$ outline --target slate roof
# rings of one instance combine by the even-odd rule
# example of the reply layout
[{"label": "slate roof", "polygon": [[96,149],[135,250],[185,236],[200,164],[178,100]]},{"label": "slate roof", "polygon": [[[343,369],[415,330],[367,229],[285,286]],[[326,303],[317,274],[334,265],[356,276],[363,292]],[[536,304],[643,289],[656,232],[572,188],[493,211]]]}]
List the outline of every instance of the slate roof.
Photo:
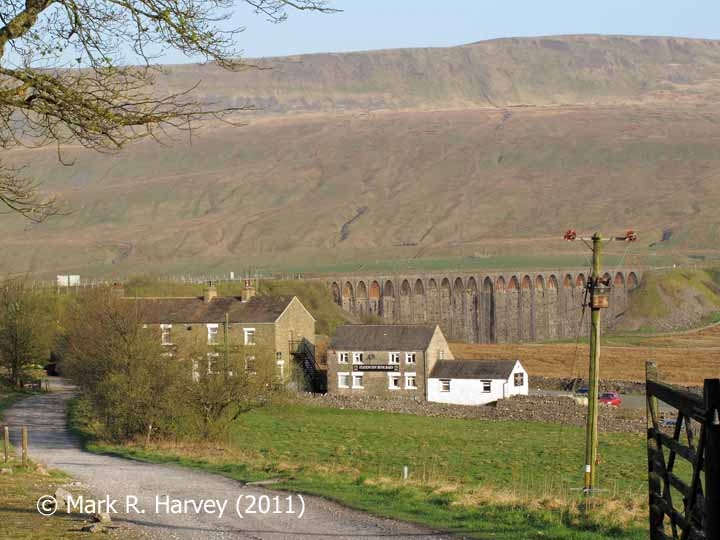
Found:
[{"label": "slate roof", "polygon": [[337,328],[335,335],[332,340],[329,348],[333,350],[350,351],[425,351],[428,347],[436,329],[436,325],[345,325]]},{"label": "slate roof", "polygon": [[228,313],[230,323],[274,323],[295,297],[289,296],[255,296],[248,302],[241,302],[240,298],[234,297],[216,297],[206,304],[202,297],[170,298],[126,298],[127,301],[135,302],[141,312],[142,319],[148,324],[182,324],[205,323],[223,323],[225,319],[225,314]]},{"label": "slate roof", "polygon": [[434,366],[430,374],[430,378],[457,379],[508,379],[517,361],[515,360],[438,360]]}]

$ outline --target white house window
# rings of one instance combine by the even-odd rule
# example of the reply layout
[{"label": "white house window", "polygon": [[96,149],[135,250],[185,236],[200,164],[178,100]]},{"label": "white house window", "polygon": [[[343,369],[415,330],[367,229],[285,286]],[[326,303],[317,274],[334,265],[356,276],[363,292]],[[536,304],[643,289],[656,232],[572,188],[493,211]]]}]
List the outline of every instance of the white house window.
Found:
[{"label": "white house window", "polygon": [[389,364],[399,364],[400,362],[400,353],[398,352],[391,352],[390,351],[388,360]]},{"label": "white house window", "polygon": [[405,376],[405,388],[408,389],[416,389],[417,387],[417,383],[416,374],[414,373],[406,373]]},{"label": "white house window", "polygon": [[350,384],[351,380],[350,378],[350,374],[346,372],[339,372],[338,375],[338,387],[341,388],[350,388]]},{"label": "white house window", "polygon": [[338,363],[348,363],[349,359],[349,353],[347,352],[338,352]]},{"label": "white house window", "polygon": [[415,364],[416,362],[416,353],[412,352],[408,352],[405,356],[405,360],[407,364]]},{"label": "white house window", "polygon": [[490,393],[491,391],[492,381],[488,380],[482,380],[481,382],[482,388],[482,392],[485,393]]},{"label": "white house window", "polygon": [[515,373],[514,376],[514,386],[516,387],[523,386],[524,384],[524,373]]},{"label": "white house window", "polygon": [[253,328],[245,328],[243,329],[244,335],[244,345],[255,345],[255,329]]},{"label": "white house window", "polygon": [[451,380],[449,379],[440,379],[441,389],[442,392],[450,392],[450,386]]},{"label": "white house window", "polygon": [[363,362],[363,353],[361,352],[353,352],[353,364],[362,364]]},{"label": "white house window", "polygon": [[388,385],[389,389],[393,390],[397,389],[401,389],[401,379],[400,375],[393,374],[389,374],[388,377],[389,380]]},{"label": "white house window", "polygon": [[361,374],[355,374],[357,375],[353,375],[353,388],[357,388],[360,389],[364,388],[363,383],[363,375]]},{"label": "white house window", "polygon": [[197,383],[200,379],[199,364],[197,360],[193,360],[192,363],[192,380]]},{"label": "white house window", "polygon": [[245,358],[245,366],[246,372],[253,374],[257,373],[256,372],[256,357],[253,355],[246,355]]},{"label": "white house window", "polygon": [[208,342],[211,345],[218,344],[218,324],[207,324]]},{"label": "white house window", "polygon": [[220,371],[220,354],[216,352],[207,352],[208,366],[208,374],[219,373]]},{"label": "white house window", "polygon": [[160,324],[161,332],[161,341],[162,345],[172,345],[171,334],[172,324]]}]

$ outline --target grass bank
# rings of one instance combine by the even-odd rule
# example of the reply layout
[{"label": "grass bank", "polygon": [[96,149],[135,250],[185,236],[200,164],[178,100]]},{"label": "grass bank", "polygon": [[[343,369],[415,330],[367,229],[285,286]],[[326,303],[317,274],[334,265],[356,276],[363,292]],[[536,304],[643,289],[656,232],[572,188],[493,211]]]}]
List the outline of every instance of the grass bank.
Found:
[{"label": "grass bank", "polygon": [[696,327],[717,322],[720,318],[720,267],[692,269],[683,268],[651,271],[645,272],[639,287],[630,293],[628,309],[621,318],[619,330],[664,331]]},{"label": "grass bank", "polygon": [[[475,537],[508,540],[541,538],[568,539],[645,538],[645,453],[643,436],[632,434],[603,434],[601,438],[602,474],[601,487],[605,490],[596,498],[596,509],[589,520],[582,517],[579,509],[582,472],[583,430],[567,426],[525,422],[496,422],[444,419],[378,412],[331,409],[291,404],[270,406],[247,413],[235,422],[225,442],[212,444],[166,442],[144,447],[140,444],[112,445],[93,439],[93,421],[86,402],[77,400],[70,411],[73,428],[85,435],[88,449],[152,462],[169,463],[215,472],[243,481],[271,478],[280,479],[279,488],[323,496],[374,514],[406,520]],[[403,466],[410,468],[408,481],[402,479]]]}]

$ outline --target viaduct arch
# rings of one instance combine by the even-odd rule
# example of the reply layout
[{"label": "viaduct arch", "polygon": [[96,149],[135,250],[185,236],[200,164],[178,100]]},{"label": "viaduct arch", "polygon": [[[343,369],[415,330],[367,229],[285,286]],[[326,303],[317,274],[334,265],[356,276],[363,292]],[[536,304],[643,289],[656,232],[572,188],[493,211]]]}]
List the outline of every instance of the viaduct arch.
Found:
[{"label": "viaduct arch", "polygon": [[[391,324],[438,323],[450,340],[483,343],[527,342],[575,338],[578,333],[587,333],[589,326],[589,314],[581,315],[587,278],[583,271],[542,271],[538,272],[456,273],[412,273],[396,275],[359,275],[331,276],[324,278],[331,290],[334,302],[347,311],[359,317],[374,315]],[[604,312],[603,325],[610,329],[618,317],[626,310],[629,293],[639,285],[641,272],[631,269],[620,269],[603,275],[611,282],[610,308]]]}]

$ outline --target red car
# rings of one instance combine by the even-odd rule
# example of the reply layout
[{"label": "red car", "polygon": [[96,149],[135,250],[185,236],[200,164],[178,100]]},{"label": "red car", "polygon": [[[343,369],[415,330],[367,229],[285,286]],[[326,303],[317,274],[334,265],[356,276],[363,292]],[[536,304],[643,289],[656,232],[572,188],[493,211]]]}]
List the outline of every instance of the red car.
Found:
[{"label": "red car", "polygon": [[602,404],[611,406],[615,407],[619,407],[622,401],[617,392],[612,391],[610,392],[606,392],[602,393],[598,400]]}]

